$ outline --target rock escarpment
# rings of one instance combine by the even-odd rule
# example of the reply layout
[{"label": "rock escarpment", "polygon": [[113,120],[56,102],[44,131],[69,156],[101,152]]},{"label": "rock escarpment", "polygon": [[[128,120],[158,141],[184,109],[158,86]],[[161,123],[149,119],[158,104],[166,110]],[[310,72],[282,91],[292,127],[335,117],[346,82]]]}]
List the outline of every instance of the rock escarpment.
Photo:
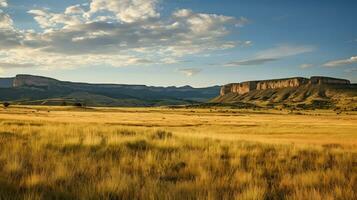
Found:
[{"label": "rock escarpment", "polygon": [[264,80],[260,81],[250,81],[239,83],[234,83],[223,86],[220,93],[221,96],[232,93],[241,95],[246,94],[252,91],[256,91],[272,89],[295,88],[305,85],[311,84],[312,85],[324,84],[343,85],[349,85],[351,84],[349,80],[318,76],[314,76],[309,79],[308,78],[298,77],[283,79]]}]

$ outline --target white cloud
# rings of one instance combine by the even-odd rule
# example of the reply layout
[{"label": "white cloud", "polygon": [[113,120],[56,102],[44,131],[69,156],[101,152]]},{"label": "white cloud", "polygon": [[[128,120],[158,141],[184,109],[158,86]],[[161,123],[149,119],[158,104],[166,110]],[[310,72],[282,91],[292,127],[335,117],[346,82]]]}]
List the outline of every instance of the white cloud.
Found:
[{"label": "white cloud", "polygon": [[189,68],[187,69],[179,69],[178,71],[186,76],[191,77],[201,72],[202,71],[201,69],[193,68]]},{"label": "white cloud", "polygon": [[347,59],[336,60],[330,61],[324,64],[323,66],[328,67],[336,67],[349,65],[357,63],[357,56],[352,56],[354,57],[351,57]]},{"label": "white cloud", "polygon": [[312,64],[303,64],[299,66],[301,67],[300,68],[304,69],[309,68],[313,66]]},{"label": "white cloud", "polygon": [[243,42],[244,46],[247,46],[248,47],[253,45],[253,42],[251,41],[245,41]]},{"label": "white cloud", "polygon": [[22,67],[24,63],[30,66],[40,66],[44,68],[69,68],[82,67],[88,65],[110,65],[116,67],[137,65],[160,64],[171,64],[179,62],[183,56],[231,48],[244,43],[232,41],[226,41],[225,36],[230,33],[228,27],[241,26],[249,21],[244,18],[237,19],[233,17],[213,14],[197,13],[186,9],[178,10],[167,17],[161,19],[158,7],[158,1],[154,0],[91,0],[89,5],[74,5],[67,8],[62,13],[56,13],[46,9],[29,10],[28,13],[32,15],[43,31],[25,30],[15,30],[10,16],[4,13],[0,13],[0,26],[6,27],[6,31],[0,31],[0,63],[6,63]]},{"label": "white cloud", "polygon": [[260,65],[270,62],[278,60],[279,59],[273,58],[254,58],[252,59],[248,59],[244,60],[234,61],[227,63],[226,66],[245,66],[252,65],[252,66],[256,65]]},{"label": "white cloud", "polygon": [[8,5],[7,1],[5,0],[0,0],[0,7],[7,7]]},{"label": "white cloud", "polygon": [[279,45],[279,46],[259,52],[257,55],[258,58],[277,58],[275,59],[286,57],[297,55],[314,51],[315,49],[315,47],[307,45]]},{"label": "white cloud", "polygon": [[236,25],[238,27],[242,27],[250,23],[250,20],[244,17],[240,17],[239,21],[238,19]]},{"label": "white cloud", "polygon": [[121,67],[135,65],[144,65],[152,63],[149,59],[147,59],[130,55],[106,55],[102,54],[98,55],[68,55],[64,56],[61,54],[45,52],[38,50],[34,50],[30,48],[20,48],[22,49],[10,50],[5,53],[0,51],[0,57],[3,57],[0,60],[0,65],[2,62],[4,69],[16,68],[35,67],[43,69],[71,69],[85,67],[89,65],[97,66],[108,65],[115,67]]},{"label": "white cloud", "polygon": [[42,28],[47,28],[52,26],[52,23],[51,25],[49,18],[50,20],[50,15],[46,12],[42,10],[31,10],[29,11],[28,12],[28,13],[33,15],[35,16],[34,18],[37,22]]},{"label": "white cloud", "polygon": [[[34,18],[43,29],[52,28],[62,28],[65,26],[73,26],[78,25],[84,22],[84,20],[82,16],[77,15],[71,15],[74,13],[66,14],[62,14],[52,13],[45,10],[31,10],[27,13],[34,15]],[[72,11],[67,11],[70,12]]]},{"label": "white cloud", "polygon": [[[0,10],[0,52],[2,51],[6,51],[13,48],[17,48],[21,47],[22,34],[13,27],[13,21],[9,15]],[[0,61],[1,63],[1,59]]]},{"label": "white cloud", "polygon": [[193,33],[202,35],[207,34],[215,34],[215,33],[219,35],[227,32],[226,28],[219,25],[226,23],[234,24],[237,26],[243,26],[249,22],[246,18],[235,19],[237,18],[222,15],[210,14],[199,13],[195,13],[191,10],[185,9],[181,9],[173,13],[173,17],[178,21],[174,24],[171,25],[174,27],[178,27],[183,25],[188,26]]},{"label": "white cloud", "polygon": [[242,60],[234,61],[224,64],[227,66],[235,66],[254,65],[260,65],[279,60],[284,58],[314,51],[315,47],[311,46],[303,45],[295,46],[297,45],[279,45],[279,46],[258,52],[253,58]]},{"label": "white cloud", "polygon": [[78,4],[76,5],[67,7],[65,11],[66,16],[67,15],[76,14],[83,14],[85,13],[80,4],[79,6]]},{"label": "white cloud", "polygon": [[127,23],[131,23],[135,22],[159,17],[161,15],[157,11],[157,6],[158,0],[93,0],[90,4],[90,9],[89,13],[92,14],[101,11],[109,11],[116,15],[117,18],[123,22]]},{"label": "white cloud", "polygon": [[13,22],[9,15],[0,10],[0,29],[12,29],[13,23]]}]

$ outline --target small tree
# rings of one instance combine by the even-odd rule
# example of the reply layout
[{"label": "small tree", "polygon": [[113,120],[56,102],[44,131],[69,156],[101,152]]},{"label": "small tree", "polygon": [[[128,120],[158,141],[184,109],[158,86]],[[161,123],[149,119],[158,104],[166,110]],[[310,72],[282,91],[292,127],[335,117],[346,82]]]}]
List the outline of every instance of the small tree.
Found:
[{"label": "small tree", "polygon": [[73,106],[78,107],[83,107],[83,104],[78,102],[77,102],[73,104],[75,105]]},{"label": "small tree", "polygon": [[10,103],[8,102],[3,102],[3,106],[6,108],[8,108],[10,105]]}]

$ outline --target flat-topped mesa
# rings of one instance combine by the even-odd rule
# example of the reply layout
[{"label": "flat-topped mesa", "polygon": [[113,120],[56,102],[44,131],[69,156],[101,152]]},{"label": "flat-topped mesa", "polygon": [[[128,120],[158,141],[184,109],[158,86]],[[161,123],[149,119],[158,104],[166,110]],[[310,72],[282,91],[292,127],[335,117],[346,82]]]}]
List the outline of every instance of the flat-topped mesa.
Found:
[{"label": "flat-topped mesa", "polygon": [[241,94],[240,95],[248,93],[252,91],[259,90],[276,89],[289,88],[293,87],[294,88],[304,85],[309,84],[338,84],[349,85],[350,81],[349,80],[318,76],[314,76],[309,79],[301,77],[297,77],[282,79],[265,80],[257,81],[250,81],[239,83],[234,83],[226,85],[221,88],[221,96],[231,93]]},{"label": "flat-topped mesa", "polygon": [[345,79],[341,79],[329,77],[318,76],[314,76],[310,78],[310,83],[313,84],[337,84],[350,85],[351,83],[350,81]]},{"label": "flat-topped mesa", "polygon": [[54,84],[59,81],[55,79],[45,77],[28,75],[18,75],[14,78],[13,82],[13,86],[15,89],[15,87],[34,86],[45,87],[51,85],[49,84]]}]

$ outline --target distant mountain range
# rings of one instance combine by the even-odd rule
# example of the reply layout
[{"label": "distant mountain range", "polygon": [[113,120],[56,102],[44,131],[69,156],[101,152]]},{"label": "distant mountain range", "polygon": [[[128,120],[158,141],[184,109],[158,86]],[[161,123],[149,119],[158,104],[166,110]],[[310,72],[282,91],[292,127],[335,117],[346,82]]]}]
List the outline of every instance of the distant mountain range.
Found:
[{"label": "distant mountain range", "polygon": [[15,104],[46,105],[72,105],[76,103],[81,103],[90,106],[148,106],[171,105],[184,105],[205,102],[219,95],[220,86],[216,86],[204,88],[194,88],[189,86],[179,87],[154,87],[142,85],[108,84],[97,84],[81,83],[62,81],[46,77],[27,75],[17,75],[16,77],[10,78],[0,78],[0,101],[10,101]]}]

